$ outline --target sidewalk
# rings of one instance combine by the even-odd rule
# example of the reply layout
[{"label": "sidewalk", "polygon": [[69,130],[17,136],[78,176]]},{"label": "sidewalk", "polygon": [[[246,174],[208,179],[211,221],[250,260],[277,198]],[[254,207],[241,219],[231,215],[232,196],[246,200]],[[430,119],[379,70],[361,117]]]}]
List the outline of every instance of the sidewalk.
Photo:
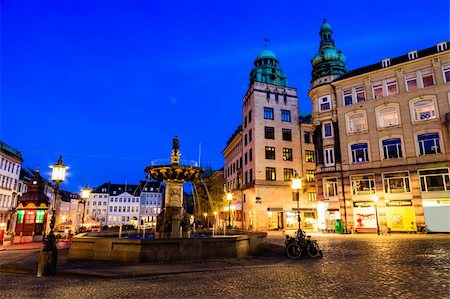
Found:
[{"label": "sidewalk", "polygon": [[[235,258],[195,261],[181,261],[150,263],[138,263],[134,264],[117,262],[101,261],[71,260],[67,258],[68,254],[68,247],[59,246],[65,244],[59,244],[57,270],[57,276],[79,277],[102,278],[112,279],[149,276],[167,275],[172,274],[187,273],[211,271],[229,269],[237,269],[253,267],[263,267],[281,265],[291,262],[284,254],[284,247],[273,244],[268,244],[267,249],[257,255],[243,258]],[[35,245],[26,245],[31,247],[35,246],[35,249],[29,251],[23,258],[17,259],[5,264],[0,265],[0,273],[10,273],[36,275],[39,251],[42,246]],[[25,246],[17,246],[17,249],[8,248],[7,250],[19,250]]]},{"label": "sidewalk", "polygon": [[[31,243],[26,243],[6,244],[0,245],[1,250],[9,251],[22,250],[41,250],[43,246],[43,242],[29,242]],[[63,241],[58,241],[57,244],[58,249],[61,249],[70,247],[70,243]]]}]

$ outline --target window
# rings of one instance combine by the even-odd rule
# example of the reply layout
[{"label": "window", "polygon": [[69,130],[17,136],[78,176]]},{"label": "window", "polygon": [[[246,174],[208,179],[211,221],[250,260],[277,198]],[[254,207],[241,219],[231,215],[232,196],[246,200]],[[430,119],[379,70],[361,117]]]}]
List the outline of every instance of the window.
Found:
[{"label": "window", "polygon": [[398,92],[397,86],[397,82],[395,78],[390,78],[392,79],[387,79],[382,81],[373,83],[372,88],[373,94],[373,98],[376,99],[380,98],[384,96],[388,96],[390,95],[397,94]]},{"label": "window", "polygon": [[351,150],[352,162],[355,163],[369,162],[368,153],[368,144],[366,143],[356,143],[358,144],[353,144],[350,146]]},{"label": "window", "polygon": [[391,105],[389,106],[383,106],[376,109],[377,121],[378,127],[381,128],[393,126],[395,126],[399,124],[399,110],[398,105]]},{"label": "window", "polygon": [[[307,194],[307,198],[308,202],[315,202],[317,201],[316,197],[316,193],[314,192],[308,192]],[[315,218],[315,216],[311,217],[314,218]]]},{"label": "window", "polygon": [[249,161],[252,161],[252,148],[250,148],[249,151]]},{"label": "window", "polygon": [[407,91],[411,91],[415,90],[419,88],[422,88],[435,85],[434,84],[434,78],[432,69],[428,69],[424,70],[409,74],[406,74],[405,77]]},{"label": "window", "polygon": [[338,189],[337,178],[324,178],[323,181],[323,193],[325,197],[337,196],[338,194]]},{"label": "window", "polygon": [[306,163],[307,162],[314,162],[315,160],[315,156],[314,151],[309,150],[305,150]]},{"label": "window", "polygon": [[344,105],[350,105],[356,103],[362,102],[366,100],[364,86],[358,86],[360,87],[356,87],[348,89],[343,90],[343,93]]},{"label": "window", "polygon": [[393,173],[384,173],[382,174],[383,178],[384,190],[385,193],[403,193],[410,192],[410,181],[409,172],[397,172]]},{"label": "window", "polygon": [[326,123],[324,123],[323,126],[323,134],[324,138],[328,138],[333,137],[332,123],[330,122]]},{"label": "window", "polygon": [[265,127],[265,138],[268,139],[274,139],[274,127]]},{"label": "window", "polygon": [[252,140],[252,129],[249,129],[248,138],[250,139],[247,141],[251,142]]},{"label": "window", "polygon": [[291,115],[289,110],[281,110],[281,121],[286,122],[291,122]]},{"label": "window", "polygon": [[265,157],[266,159],[270,159],[274,160],[275,158],[275,147],[267,147],[266,145],[265,150]]},{"label": "window", "polygon": [[354,112],[347,115],[346,114],[347,122],[347,132],[349,133],[353,133],[365,131],[367,130],[367,126],[366,113],[365,111],[360,111],[358,112]]},{"label": "window", "polygon": [[449,172],[447,168],[441,168],[443,169],[423,170],[418,170],[421,187],[421,192],[446,191],[450,191],[450,185]]},{"label": "window", "polygon": [[285,168],[284,169],[284,181],[288,181],[291,180],[291,179],[294,175],[294,171],[293,169]]},{"label": "window", "polygon": [[291,161],[293,160],[292,153],[292,149],[290,148],[283,148],[283,160],[286,161]]},{"label": "window", "polygon": [[264,107],[264,119],[274,120],[272,119],[274,119],[273,108]]},{"label": "window", "polygon": [[392,139],[388,139],[382,140],[382,147],[383,157],[385,160],[390,159],[394,159],[403,157],[402,156],[402,150],[401,139],[399,138],[390,138]]},{"label": "window", "polygon": [[19,223],[23,223],[24,214],[24,210],[18,210],[17,213],[17,222]]},{"label": "window", "polygon": [[36,213],[36,221],[34,222],[39,223],[43,223],[44,221],[45,215],[45,211],[43,210],[37,210]]},{"label": "window", "polygon": [[292,136],[291,129],[282,129],[282,139],[286,141],[292,141]]},{"label": "window", "polygon": [[431,98],[427,98],[429,99],[417,100],[419,101],[414,101],[411,103],[412,109],[412,115],[413,121],[417,122],[436,118],[437,116],[436,109],[435,100]]},{"label": "window", "polygon": [[247,141],[247,134],[245,134],[244,137],[244,146],[246,146],[248,142]]},{"label": "window", "polygon": [[25,215],[24,222],[26,224],[30,224],[35,223],[35,213],[32,211],[27,211]]},{"label": "window", "polygon": [[419,150],[419,155],[423,155],[436,154],[441,153],[439,133],[435,132],[431,133],[427,133],[418,135],[417,138]]},{"label": "window", "polygon": [[304,141],[306,144],[310,144],[311,142],[311,133],[308,131],[304,131]]},{"label": "window", "polygon": [[248,123],[250,124],[252,120],[252,111],[251,109],[248,113]]},{"label": "window", "polygon": [[360,176],[351,176],[351,182],[352,194],[355,195],[365,195],[375,193],[375,190],[374,175],[362,175]]},{"label": "window", "polygon": [[266,180],[268,180],[272,181],[276,180],[276,172],[275,168],[270,167],[266,167]]},{"label": "window", "polygon": [[319,111],[324,111],[331,110],[331,98],[328,96],[327,96],[319,99]]},{"label": "window", "polygon": [[314,177],[314,170],[306,170],[306,181],[309,182],[314,182],[315,178]]},{"label": "window", "polygon": [[325,148],[324,151],[324,165],[326,166],[330,166],[334,165],[334,153],[333,148]]},{"label": "window", "polygon": [[450,81],[450,64],[446,64],[448,65],[443,65],[442,69],[443,71],[444,82],[449,83]]}]

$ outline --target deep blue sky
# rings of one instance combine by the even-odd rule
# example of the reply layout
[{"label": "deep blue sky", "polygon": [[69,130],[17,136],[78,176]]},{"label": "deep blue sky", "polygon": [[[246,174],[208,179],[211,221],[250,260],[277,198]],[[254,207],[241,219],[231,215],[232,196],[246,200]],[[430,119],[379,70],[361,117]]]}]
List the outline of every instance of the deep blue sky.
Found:
[{"label": "deep blue sky", "polygon": [[76,193],[86,184],[97,186],[107,181],[118,183],[137,183],[144,175],[143,169],[153,161],[169,158],[173,135],[179,135],[183,160],[198,160],[201,142],[201,164],[217,169],[223,166],[221,151],[241,120],[241,101],[249,82],[249,74],[256,56],[264,47],[264,37],[270,38],[268,48],[275,52],[282,68],[289,78],[289,85],[298,89],[301,112],[311,112],[308,96],[311,69],[310,60],[317,52],[319,45],[319,29],[325,17],[333,29],[336,46],[344,52],[349,70],[377,62],[384,58],[399,56],[411,50],[425,48],[449,39],[449,1],[272,1],[211,1],[63,0],[46,1],[2,0],[1,5],[1,72],[0,139],[23,152],[24,167],[41,167],[41,173],[49,175],[48,165],[55,163],[61,153],[66,164],[70,166],[69,177],[62,187]]}]

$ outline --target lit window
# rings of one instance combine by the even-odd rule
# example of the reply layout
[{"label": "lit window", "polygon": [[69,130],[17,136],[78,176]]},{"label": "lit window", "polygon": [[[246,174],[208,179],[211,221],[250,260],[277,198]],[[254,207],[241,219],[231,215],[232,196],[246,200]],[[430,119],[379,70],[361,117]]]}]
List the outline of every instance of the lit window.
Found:
[{"label": "lit window", "polygon": [[314,162],[315,160],[315,156],[314,151],[309,150],[305,150],[306,163],[307,162]]},{"label": "lit window", "polygon": [[306,181],[309,182],[314,182],[315,180],[314,174],[314,170],[306,170]]},{"label": "lit window", "polygon": [[360,111],[349,114],[346,116],[347,120],[347,132],[350,133],[354,133],[364,131],[368,130],[367,129],[366,111]]},{"label": "lit window", "polygon": [[328,96],[327,96],[319,99],[319,111],[324,111],[331,110],[331,98]]},{"label": "lit window", "polygon": [[383,156],[385,160],[390,159],[394,159],[403,157],[402,156],[402,152],[401,139],[399,138],[391,138],[393,139],[388,139],[382,140],[382,148]]},{"label": "lit window", "polygon": [[272,181],[276,180],[276,172],[275,168],[270,167],[266,167],[266,180],[268,180]]},{"label": "lit window", "polygon": [[338,195],[338,191],[337,178],[324,178],[323,181],[323,193],[325,197],[336,196]]},{"label": "lit window", "polygon": [[330,122],[326,123],[324,123],[323,126],[323,132],[324,138],[328,138],[333,137],[332,123]]},{"label": "lit window", "polygon": [[384,190],[385,193],[403,193],[410,192],[410,180],[409,173],[407,172],[396,172],[394,173],[384,173],[382,174],[383,178]]},{"label": "lit window", "polygon": [[395,126],[399,124],[399,120],[398,105],[391,105],[389,106],[385,106],[377,108],[376,111],[378,127],[381,128],[386,127]]},{"label": "lit window", "polygon": [[435,132],[431,133],[427,133],[423,134],[417,136],[418,145],[419,149],[419,154],[422,155],[436,154],[441,153],[439,133]]},{"label": "lit window", "polygon": [[343,93],[344,105],[350,105],[356,103],[362,102],[366,100],[365,94],[365,90],[363,86],[358,86],[360,87],[356,87],[349,89],[347,89],[343,90]]},{"label": "lit window", "polygon": [[446,191],[450,191],[450,185],[449,172],[447,168],[440,168],[442,169],[424,170],[418,170],[421,186],[421,192]]},{"label": "lit window", "polygon": [[294,170],[292,169],[284,168],[284,181],[290,181],[294,175]]},{"label": "lit window", "polygon": [[265,147],[265,157],[266,159],[270,159],[274,160],[275,158],[275,147]]},{"label": "lit window", "polygon": [[286,122],[291,122],[291,115],[289,110],[281,110],[281,121]]},{"label": "lit window", "polygon": [[290,148],[283,148],[283,160],[286,161],[291,161],[293,160],[292,153],[292,149]]},{"label": "lit window", "polygon": [[350,146],[351,152],[352,162],[355,163],[369,162],[368,151],[368,144],[366,143],[356,143],[358,144],[353,144]]},{"label": "lit window", "polygon": [[425,99],[411,102],[411,108],[413,121],[418,122],[436,118],[437,117],[435,101],[434,99],[428,98],[430,99]]},{"label": "lit window", "polygon": [[382,81],[373,83],[372,88],[373,94],[373,98],[376,99],[380,98],[384,96],[388,96],[390,95],[397,94],[398,92],[397,86],[397,82],[395,78],[390,78],[392,79],[387,79]]},{"label": "lit window", "polygon": [[374,175],[361,175],[359,176],[351,176],[351,182],[352,194],[355,195],[365,195],[375,193],[375,186]]}]

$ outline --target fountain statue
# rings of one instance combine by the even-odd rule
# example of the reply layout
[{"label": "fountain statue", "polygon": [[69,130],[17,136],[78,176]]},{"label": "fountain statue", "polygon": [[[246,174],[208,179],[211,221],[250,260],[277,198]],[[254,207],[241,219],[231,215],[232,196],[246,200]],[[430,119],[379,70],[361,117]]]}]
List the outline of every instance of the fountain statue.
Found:
[{"label": "fountain statue", "polygon": [[162,181],[166,184],[165,203],[164,208],[157,219],[157,230],[160,238],[173,238],[190,237],[190,218],[183,207],[183,184],[188,181],[191,181],[198,177],[204,170],[198,167],[179,165],[181,154],[178,136],[173,137],[173,147],[171,153],[171,165],[148,166],[144,170],[149,173],[148,178]]}]

